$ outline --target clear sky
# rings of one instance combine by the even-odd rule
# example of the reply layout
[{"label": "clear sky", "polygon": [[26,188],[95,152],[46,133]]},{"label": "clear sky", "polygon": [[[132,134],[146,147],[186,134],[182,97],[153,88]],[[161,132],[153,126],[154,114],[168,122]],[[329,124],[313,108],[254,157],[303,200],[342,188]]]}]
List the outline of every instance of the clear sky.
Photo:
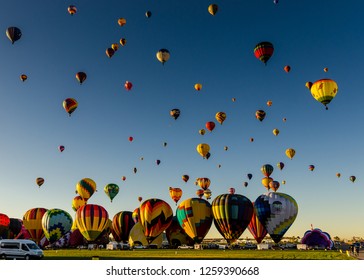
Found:
[{"label": "clear sky", "polygon": [[[176,205],[169,196],[168,187],[179,187],[184,191],[181,200],[196,196],[195,177],[209,177],[211,182],[212,199],[232,187],[252,201],[267,191],[260,182],[263,176],[259,168],[266,163],[274,166],[273,179],[282,182],[279,191],[293,196],[299,205],[298,217],[285,236],[302,236],[312,225],[340,238],[364,237],[363,210],[364,187],[362,175],[364,138],[362,120],[363,89],[362,50],[364,43],[362,19],[363,2],[358,0],[338,1],[325,0],[281,1],[276,6],[272,0],[218,1],[219,10],[214,17],[206,11],[210,1],[181,1],[111,0],[106,2],[81,0],[67,1],[14,0],[3,2],[0,11],[0,86],[1,105],[0,118],[0,212],[12,218],[21,218],[28,209],[36,207],[60,208],[75,216],[71,206],[77,182],[83,178],[91,178],[96,182],[98,191],[90,198],[89,203],[103,205],[111,218],[119,211],[132,211],[140,205],[136,197],[164,199],[175,211]],[[304,83],[328,77],[336,81],[340,90],[327,109],[312,97]],[[260,41],[270,41],[274,46],[274,53],[266,66],[254,56],[253,49]],[[12,45],[4,32],[9,26],[18,26],[23,37]],[[80,103],[70,118],[62,106],[63,99],[73,97]],[[119,184],[120,192],[111,203],[102,188],[109,183]],[[198,143],[209,143],[212,156],[206,161],[195,151]],[[128,42],[110,58],[106,57],[105,50],[124,37]],[[156,59],[156,52],[163,48],[170,50],[170,59],[163,65]],[[198,132],[209,121],[215,121],[216,129],[202,136]],[[74,74],[82,70],[89,76],[81,86],[77,81]],[[219,111],[225,112],[227,117],[223,125],[216,123],[215,114]],[[254,116],[258,109],[266,110],[266,118],[260,123]],[[176,121],[168,114],[172,108],[179,108],[182,114]],[[286,148],[294,148],[297,154],[291,161],[285,154]],[[66,10],[70,4],[76,5],[78,12],[72,16]],[[39,189],[35,182],[38,176],[46,180]],[[124,89],[125,80],[133,83],[130,92]],[[128,21],[122,28],[116,21],[122,17]],[[220,236],[213,225],[208,236]],[[202,83],[202,91],[194,90],[194,83]],[[286,163],[283,171],[275,167],[278,162]],[[182,174],[189,174],[190,180],[186,183],[182,181]],[[19,80],[21,73],[29,76],[25,83]],[[285,65],[292,66],[288,74],[282,69]],[[274,128],[281,130],[277,137],[272,134]],[[58,149],[59,144],[66,146],[62,154]],[[310,164],[316,165],[314,172],[307,169]],[[149,19],[144,14],[149,10],[153,14]],[[348,178],[353,175],[358,179],[353,183]],[[242,236],[252,237],[247,229]],[[269,99],[274,103],[270,108],[266,103]],[[245,176],[249,173],[253,174],[251,181]],[[242,185],[247,180],[248,188]]]}]

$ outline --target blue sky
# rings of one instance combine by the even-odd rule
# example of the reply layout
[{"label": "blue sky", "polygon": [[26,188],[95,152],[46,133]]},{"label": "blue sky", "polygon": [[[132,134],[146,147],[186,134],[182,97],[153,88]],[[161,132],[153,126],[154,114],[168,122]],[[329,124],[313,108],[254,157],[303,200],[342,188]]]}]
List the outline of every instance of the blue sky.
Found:
[{"label": "blue sky", "polygon": [[[111,219],[118,211],[133,211],[138,205],[137,196],[162,198],[176,208],[167,191],[170,186],[183,188],[182,200],[195,196],[194,178],[207,176],[211,181],[212,199],[232,187],[252,201],[267,190],[262,186],[260,167],[268,163],[275,167],[272,177],[278,181],[286,180],[279,190],[295,198],[299,206],[298,217],[286,235],[302,236],[311,224],[337,237],[364,236],[362,201],[364,194],[362,174],[363,136],[361,119],[362,89],[362,52],[363,39],[360,11],[363,5],[360,1],[280,1],[277,6],[270,0],[246,1],[218,1],[219,12],[213,17],[206,10],[211,1],[110,1],[106,4],[83,0],[71,2],[59,1],[50,2],[14,0],[3,4],[0,14],[0,62],[0,95],[2,99],[0,114],[0,212],[12,217],[22,217],[27,210],[34,207],[61,208],[74,215],[71,205],[77,182],[86,177],[94,179],[98,190],[88,202],[103,205],[108,211]],[[339,91],[327,110],[312,97],[304,83],[330,77],[337,82]],[[262,41],[271,41],[276,49],[265,67],[253,54],[254,45]],[[228,115],[223,125],[217,124],[214,131],[201,136],[198,132],[209,121],[216,121],[214,117],[219,110]],[[22,38],[13,45],[4,34],[8,26],[18,26],[23,32]],[[70,118],[63,109],[62,101],[69,97],[75,98],[80,104]],[[109,183],[119,184],[120,191],[111,204],[102,187]],[[105,54],[105,49],[125,37],[128,42],[110,59]],[[198,143],[209,143],[212,157],[206,161],[195,151]],[[156,59],[156,52],[162,48],[169,49],[171,56],[164,66]],[[89,77],[81,86],[74,76],[78,71],[85,71]],[[267,115],[262,123],[254,118],[257,109],[265,110]],[[181,114],[177,121],[170,117],[169,110],[179,107]],[[295,148],[296,156],[290,161],[285,155],[286,148]],[[78,8],[77,14],[70,16],[66,9],[71,3]],[[43,177],[46,183],[39,189],[35,182],[36,177]],[[127,18],[126,26],[120,27],[116,22],[121,17]],[[125,80],[132,82],[133,88],[129,92],[124,89]],[[191,179],[185,184],[180,177],[187,173]],[[275,165],[282,160],[286,167],[281,171]],[[20,82],[19,75],[28,74],[28,81]],[[220,236],[213,226],[208,236]],[[202,83],[200,92],[194,90],[194,83]],[[351,174],[358,177],[354,184],[348,180]],[[288,74],[282,69],[285,65],[292,66]],[[58,145],[66,146],[63,154],[58,151]],[[271,134],[274,128],[281,130],[278,136]],[[313,173],[307,169],[310,163],[316,167]],[[150,18],[144,17],[147,10],[153,12]],[[246,176],[247,172],[254,174],[250,182]],[[274,101],[270,108],[265,104],[268,100]],[[248,188],[243,187],[243,181],[248,181]],[[252,237],[247,230],[242,236]],[[128,141],[129,136],[135,137],[133,142]],[[154,162],[161,159],[160,166]]]}]

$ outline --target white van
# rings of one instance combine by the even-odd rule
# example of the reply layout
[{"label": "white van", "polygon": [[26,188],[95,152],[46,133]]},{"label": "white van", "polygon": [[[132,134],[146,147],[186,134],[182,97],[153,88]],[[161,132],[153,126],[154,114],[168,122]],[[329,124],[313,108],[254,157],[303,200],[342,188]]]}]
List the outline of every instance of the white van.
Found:
[{"label": "white van", "polygon": [[29,259],[39,259],[44,257],[43,252],[34,241],[26,239],[0,239],[0,257],[4,259],[9,258],[16,259],[20,258],[28,260]]}]

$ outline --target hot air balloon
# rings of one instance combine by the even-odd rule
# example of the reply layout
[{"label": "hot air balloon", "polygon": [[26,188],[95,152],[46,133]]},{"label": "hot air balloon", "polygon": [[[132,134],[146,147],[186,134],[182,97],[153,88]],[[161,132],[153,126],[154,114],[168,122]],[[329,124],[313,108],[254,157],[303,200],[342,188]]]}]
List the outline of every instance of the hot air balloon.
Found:
[{"label": "hot air balloon", "polygon": [[281,119],[284,121],[282,122],[286,122],[287,119],[285,118]]},{"label": "hot air balloon", "polygon": [[206,158],[207,154],[209,153],[210,147],[209,145],[205,143],[200,143],[202,144],[198,144],[196,148],[197,152],[204,158]]},{"label": "hot air balloon", "polygon": [[235,190],[236,192],[235,188],[229,188],[228,191],[229,194],[235,194]]},{"label": "hot air balloon", "polygon": [[178,188],[169,187],[169,193],[171,198],[176,204],[177,206],[177,203],[180,199],[183,193],[182,189]]},{"label": "hot air balloon", "polygon": [[232,102],[235,102],[236,100],[236,98],[232,98]]},{"label": "hot air balloon", "polygon": [[93,241],[98,238],[103,231],[108,227],[109,217],[108,213],[105,208],[99,205],[93,204],[86,204],[78,209],[76,213],[76,217],[75,218],[77,226],[81,233],[87,241]]},{"label": "hot air balloon", "polygon": [[250,142],[254,142],[254,138],[250,138]]},{"label": "hot air balloon", "polygon": [[306,86],[310,91],[313,84],[312,82],[306,82],[305,86]]},{"label": "hot air balloon", "polygon": [[221,194],[214,199],[212,203],[212,210],[214,219],[214,223],[216,228],[223,237],[224,237],[228,244],[230,244],[236,241],[246,229],[251,220],[254,210],[252,202],[246,197],[242,195],[238,194]]},{"label": "hot air balloon", "polygon": [[211,182],[209,178],[197,178],[196,181],[199,187],[200,187],[204,190],[208,189],[210,185]]},{"label": "hot air balloon", "polygon": [[77,8],[75,6],[71,5],[68,7],[68,11],[70,15],[74,15],[77,11]]},{"label": "hot air balloon", "polygon": [[298,207],[297,203],[294,198],[288,195],[283,193],[273,192],[269,192],[269,193],[261,195],[255,200],[254,204],[255,212],[259,220],[263,225],[275,243],[280,242],[284,235],[293,223],[298,213]]},{"label": "hot air balloon", "polygon": [[67,212],[61,209],[55,209],[50,209],[46,211],[42,217],[42,221],[41,222],[44,234],[49,243],[52,244],[62,238],[66,233],[70,232],[73,222],[71,215]]},{"label": "hot air balloon", "polygon": [[129,238],[129,234],[132,228],[135,224],[135,223],[132,216],[133,212],[129,211],[121,211],[114,215],[112,222],[112,234],[116,241],[118,242],[122,242],[126,243],[127,242]]},{"label": "hot air balloon", "polygon": [[64,151],[65,147],[62,145],[61,144],[58,148],[59,151],[62,152]]},{"label": "hot air balloon", "polygon": [[259,121],[263,121],[266,115],[265,111],[261,110],[257,110],[255,114],[255,116]]},{"label": "hot air balloon", "polygon": [[149,244],[156,238],[171,224],[173,216],[173,211],[169,204],[162,200],[157,198],[153,198],[144,201],[140,206],[140,214],[139,219],[140,223],[144,230],[144,234]]},{"label": "hot air balloon", "polygon": [[126,19],[124,18],[119,18],[118,21],[119,26],[124,26],[126,23]]},{"label": "hot air balloon", "polygon": [[128,138],[129,142],[132,142],[133,141],[133,137],[131,136],[129,137]]},{"label": "hot air balloon", "polygon": [[132,86],[133,86],[131,82],[127,81],[126,81],[124,85],[124,86],[127,91],[131,90]]},{"label": "hot air balloon", "polygon": [[261,167],[261,172],[262,172],[264,176],[269,177],[272,173],[274,169],[272,165],[268,164],[266,164]]},{"label": "hot air balloon", "polygon": [[137,168],[135,166],[133,169],[133,173],[136,174],[137,172]]},{"label": "hot air balloon", "polygon": [[6,30],[6,36],[8,37],[12,44],[13,44],[21,38],[22,34],[21,30],[17,27],[8,27]]},{"label": "hot air balloon", "polygon": [[322,70],[324,70],[324,72],[328,72],[328,68],[326,67]]},{"label": "hot air balloon", "polygon": [[277,181],[276,181],[272,180],[274,181],[269,182],[269,189],[273,190],[275,192],[279,189],[280,185],[281,184]]},{"label": "hot air balloon", "polygon": [[350,181],[354,183],[356,179],[356,177],[355,176],[351,176],[349,177]]},{"label": "hot air balloon", "polygon": [[272,129],[274,130],[272,131],[275,136],[276,136],[281,132],[279,130],[275,128],[276,129]]},{"label": "hot air balloon", "polygon": [[287,65],[284,67],[284,71],[288,73],[289,71],[290,73],[291,67],[288,65]]},{"label": "hot air balloon", "polygon": [[273,0],[274,5],[275,4],[278,4],[279,2],[279,0]]},{"label": "hot air balloon", "polygon": [[150,18],[152,14],[151,11],[147,11],[145,14],[146,17],[149,18]]},{"label": "hot air balloon", "polygon": [[40,208],[33,208],[28,210],[23,216],[23,224],[25,228],[26,228],[30,235],[32,240],[38,244],[39,244],[42,239],[44,236],[44,232],[42,226],[42,218],[48,209],[39,207]]},{"label": "hot air balloon", "polygon": [[126,180],[126,176],[122,176],[121,178],[124,182]]},{"label": "hot air balloon", "polygon": [[176,121],[180,115],[180,110],[178,109],[172,109],[170,112],[170,116],[174,118]]},{"label": "hot air balloon", "polygon": [[81,85],[86,79],[87,77],[87,74],[84,72],[77,72],[75,76],[76,76],[76,78]]},{"label": "hot air balloon", "polygon": [[66,98],[63,102],[63,107],[67,113],[68,113],[70,117],[72,113],[76,110],[78,106],[78,102],[73,98]]},{"label": "hot air balloon", "polygon": [[226,118],[226,113],[222,112],[217,112],[215,116],[216,120],[222,125]]},{"label": "hot air balloon", "polygon": [[87,204],[87,201],[82,198],[82,197],[78,195],[79,196],[75,196],[72,201],[72,208],[75,212],[76,211],[82,206]]},{"label": "hot air balloon", "polygon": [[0,239],[4,236],[6,236],[9,230],[10,220],[10,219],[6,214],[0,213]]},{"label": "hot air balloon", "polygon": [[199,132],[200,135],[204,135],[205,134],[205,130],[204,129],[200,129]]},{"label": "hot air balloon", "polygon": [[261,42],[257,44],[254,49],[254,53],[255,57],[259,59],[261,61],[266,65],[268,60],[270,59],[273,54],[274,50],[273,44],[269,42]]},{"label": "hot air balloon", "polygon": [[187,174],[183,175],[182,176],[182,180],[187,183],[189,179],[189,175],[185,175]]},{"label": "hot air balloon", "polygon": [[164,65],[165,62],[169,60],[170,56],[170,54],[168,50],[166,49],[160,49],[156,54],[157,59]]},{"label": "hot air balloon", "polygon": [[[253,214],[250,222],[248,226],[248,229],[259,245],[267,234],[267,232],[263,225],[260,222],[256,214],[255,215],[255,211],[253,211]],[[252,204],[254,208],[254,203],[252,203]]]},{"label": "hot air balloon", "polygon": [[248,186],[248,182],[244,182],[243,184],[245,188],[246,187]]},{"label": "hot air balloon", "polygon": [[121,38],[120,41],[119,40],[121,46],[125,46],[127,41],[125,38]]},{"label": "hot air balloon", "polygon": [[341,174],[340,173],[336,173],[336,175],[339,179],[341,176]]},{"label": "hot air balloon", "polygon": [[274,180],[270,177],[264,177],[261,182],[264,187],[268,190],[270,189],[269,184]]},{"label": "hot air balloon", "polygon": [[251,173],[250,173],[249,174],[248,172],[247,177],[250,181],[253,176]]},{"label": "hot air balloon", "polygon": [[214,4],[210,4],[208,7],[208,11],[211,15],[215,16],[218,10],[218,5]]},{"label": "hot air balloon", "polygon": [[193,239],[195,243],[200,244],[210,229],[212,224],[213,219],[212,208],[211,204],[207,201],[203,199],[197,198],[190,198],[181,202],[176,210],[176,214],[179,224],[189,237]]},{"label": "hot air balloon", "polygon": [[36,179],[36,183],[40,188],[44,183],[44,179],[40,177],[39,177],[37,178]]},{"label": "hot air balloon", "polygon": [[204,196],[208,201],[210,199],[212,195],[212,191],[210,189],[206,189],[205,191],[204,189]]},{"label": "hot air balloon", "polygon": [[325,106],[327,111],[328,107],[327,106],[336,95],[338,91],[338,87],[336,82],[334,80],[328,79],[322,79],[313,83],[310,90],[312,95],[316,100],[320,102]]},{"label": "hot air balloon", "polygon": [[105,52],[108,57],[111,58],[114,54],[115,52],[113,48],[107,48]]},{"label": "hot air balloon", "polygon": [[279,162],[278,164],[277,162],[277,166],[281,171],[284,167],[284,163],[283,162]]},{"label": "hot air balloon", "polygon": [[87,201],[94,193],[96,190],[96,182],[89,178],[82,178],[76,185],[76,191],[78,194],[80,196],[85,200]]},{"label": "hot air balloon", "polygon": [[159,166],[161,162],[158,158],[156,161],[157,166],[158,164]]},{"label": "hot air balloon", "polygon": [[[13,238],[13,239],[17,237],[21,232],[23,225],[22,220],[17,218],[10,218],[10,222],[8,226],[8,238]],[[4,223],[6,227],[6,220],[5,219]],[[6,219],[6,217],[4,218]],[[0,235],[1,237],[1,233]],[[0,219],[1,220],[1,217]],[[1,222],[0,223],[1,225]]]},{"label": "hot air balloon", "polygon": [[26,79],[27,81],[27,75],[23,74],[21,75],[20,76],[20,80],[24,82]]},{"label": "hot air balloon", "polygon": [[113,183],[111,183],[107,184],[104,188],[104,190],[105,194],[109,197],[111,202],[112,202],[115,197],[119,192],[119,186]]},{"label": "hot air balloon", "polygon": [[215,123],[212,121],[210,121],[205,124],[205,125],[208,131],[209,130],[211,133],[213,131],[215,127]]},{"label": "hot air balloon", "polygon": [[272,106],[272,101],[270,100],[267,101],[267,105],[268,107]]},{"label": "hot air balloon", "polygon": [[166,237],[168,241],[169,245],[169,248],[176,248],[181,245],[185,244],[189,246],[193,246],[194,242],[185,232],[180,225],[176,216],[174,216],[171,224],[166,230]]},{"label": "hot air balloon", "polygon": [[296,152],[295,151],[293,148],[288,148],[290,149],[287,149],[285,153],[288,158],[292,159],[295,155]]},{"label": "hot air balloon", "polygon": [[119,45],[117,43],[113,43],[111,46],[111,47],[115,52],[119,49]]},{"label": "hot air balloon", "polygon": [[165,148],[167,146],[167,142],[164,142],[163,145]]},{"label": "hot air balloon", "polygon": [[197,189],[196,191],[196,195],[201,199],[202,198],[204,194],[204,190],[202,189]]},{"label": "hot air balloon", "polygon": [[197,82],[194,86],[195,90],[200,91],[202,88],[202,84],[198,83]]},{"label": "hot air balloon", "polygon": [[[138,223],[139,221],[140,212],[140,208],[139,207],[135,209],[134,210],[132,214],[132,217],[135,223]],[[141,202],[142,200],[142,198],[140,197],[138,197],[138,201]]]},{"label": "hot air balloon", "polygon": [[283,185],[287,183],[286,182],[284,179],[282,182]]},{"label": "hot air balloon", "polygon": [[309,165],[309,170],[312,171],[316,168],[315,167],[314,165]]},{"label": "hot air balloon", "polygon": [[211,155],[209,151],[208,153],[207,153],[205,158],[208,159],[209,159]]}]

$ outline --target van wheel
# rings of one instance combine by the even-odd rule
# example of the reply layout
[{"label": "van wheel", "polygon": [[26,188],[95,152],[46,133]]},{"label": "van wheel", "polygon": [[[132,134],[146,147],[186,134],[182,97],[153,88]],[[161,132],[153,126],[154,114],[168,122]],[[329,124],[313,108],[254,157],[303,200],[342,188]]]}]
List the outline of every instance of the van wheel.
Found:
[{"label": "van wheel", "polygon": [[6,259],[6,255],[4,254],[2,254],[1,257],[1,259]]},{"label": "van wheel", "polygon": [[29,260],[30,258],[30,256],[29,255],[25,255],[25,260]]}]

